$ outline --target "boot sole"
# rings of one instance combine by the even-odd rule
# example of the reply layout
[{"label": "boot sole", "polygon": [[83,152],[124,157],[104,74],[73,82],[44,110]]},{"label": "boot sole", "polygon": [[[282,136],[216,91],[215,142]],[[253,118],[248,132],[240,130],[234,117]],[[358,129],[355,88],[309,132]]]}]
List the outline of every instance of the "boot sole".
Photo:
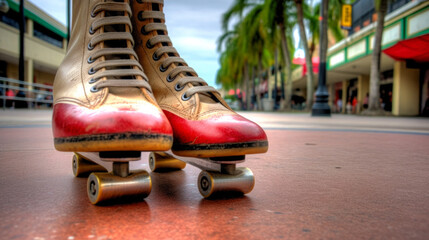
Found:
[{"label": "boot sole", "polygon": [[170,150],[173,140],[172,136],[159,134],[128,133],[115,133],[113,134],[101,134],[93,135],[75,136],[63,138],[54,138],[54,142],[55,148],[59,151],[82,152],[114,151],[165,151]]},{"label": "boot sole", "polygon": [[175,155],[190,157],[214,157],[237,156],[252,154],[265,153],[268,149],[268,141],[253,141],[255,142],[235,143],[213,144],[184,145],[179,145],[173,144],[172,151]]}]

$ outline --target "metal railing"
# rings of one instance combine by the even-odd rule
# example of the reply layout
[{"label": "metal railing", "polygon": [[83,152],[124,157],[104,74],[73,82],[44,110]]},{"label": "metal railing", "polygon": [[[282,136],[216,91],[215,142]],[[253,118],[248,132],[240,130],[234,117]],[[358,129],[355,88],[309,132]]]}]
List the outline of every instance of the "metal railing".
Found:
[{"label": "metal railing", "polygon": [[[44,105],[48,107],[51,107],[53,103],[53,87],[48,85],[41,84],[35,83],[30,83],[23,81],[1,77],[0,78],[0,94],[1,104],[3,109],[10,108],[20,107],[27,108],[34,108],[38,106]],[[16,90],[16,94],[14,91],[14,96],[7,96],[7,90]]]}]

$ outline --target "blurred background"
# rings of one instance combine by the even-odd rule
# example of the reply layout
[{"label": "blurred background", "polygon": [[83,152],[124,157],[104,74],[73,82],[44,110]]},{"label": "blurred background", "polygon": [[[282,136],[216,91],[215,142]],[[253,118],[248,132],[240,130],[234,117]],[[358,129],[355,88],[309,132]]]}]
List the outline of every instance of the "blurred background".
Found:
[{"label": "blurred background", "polygon": [[[235,110],[262,111],[274,111],[352,114],[369,114],[403,116],[429,116],[429,1],[419,0],[231,0],[208,1],[187,0],[165,0],[165,14],[170,37],[181,55],[209,84],[216,87]],[[56,71],[66,53],[70,24],[70,1],[46,0],[0,0],[0,105],[3,109],[28,108],[52,108],[52,87]]]}]

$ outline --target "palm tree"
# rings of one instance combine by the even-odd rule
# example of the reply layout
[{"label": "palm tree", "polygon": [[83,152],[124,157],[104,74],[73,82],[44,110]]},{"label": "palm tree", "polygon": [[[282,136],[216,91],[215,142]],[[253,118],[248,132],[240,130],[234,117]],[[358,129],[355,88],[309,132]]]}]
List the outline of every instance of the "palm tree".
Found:
[{"label": "palm tree", "polygon": [[[268,50],[267,52],[267,32],[265,27],[263,24],[263,12],[264,6],[261,4],[257,4],[252,7],[243,19],[239,27],[239,34],[241,42],[242,50],[243,54],[249,69],[253,66],[257,69],[256,75],[261,82],[262,79],[263,69],[267,68],[271,64],[272,56]],[[261,102],[260,97],[261,96],[257,95],[258,108],[261,109]],[[254,83],[253,88],[257,86],[255,81],[251,81]]]},{"label": "palm tree", "polygon": [[[329,0],[328,3],[328,11],[327,9],[328,15],[328,30],[329,32],[334,38],[337,42],[343,39],[344,35],[342,30],[340,26],[341,16],[342,7],[344,0]],[[356,0],[349,0],[349,4],[353,3]]]},{"label": "palm tree", "polygon": [[[238,14],[241,22],[244,9],[248,8],[252,4],[247,1],[249,0],[236,0],[227,12],[223,13],[222,25],[224,33],[218,40],[218,51],[222,51],[223,44],[225,47],[225,51],[221,55],[220,61],[221,67],[218,71],[216,80],[218,83],[222,83],[223,87],[231,88],[233,87],[235,91],[239,83],[243,84],[242,88],[246,94],[244,95],[249,96],[248,78],[249,74],[248,67],[244,60],[242,52],[238,52],[243,49],[239,47],[237,25],[235,26],[235,30],[231,31],[229,30],[229,26],[231,18]],[[248,108],[249,101],[246,98],[244,108]],[[234,82],[233,86],[230,84]]]},{"label": "palm tree", "polygon": [[237,40],[238,39],[234,38],[233,32],[228,32],[220,38],[219,42],[227,42],[225,50],[221,53],[220,62],[221,66],[217,73],[216,82],[222,85],[224,89],[232,89],[230,88],[236,89],[239,82],[241,72],[240,69],[240,64],[239,57],[237,60],[238,52]]},{"label": "palm tree", "polygon": [[303,0],[294,0],[295,2],[296,7],[297,11],[297,22],[298,22],[300,38],[303,43],[303,46],[305,54],[305,58],[307,69],[307,100],[306,98],[307,109],[311,109],[313,102],[314,79],[312,60],[310,54],[310,50],[309,52],[306,30],[304,24],[304,20],[303,5],[305,4]]},{"label": "palm tree", "polygon": [[232,18],[238,16],[241,22],[241,20],[243,16],[243,12],[250,7],[256,5],[258,1],[254,0],[235,0],[234,4],[223,14],[222,19],[222,27],[225,33],[229,31],[229,27]]},{"label": "palm tree", "polygon": [[389,0],[375,0],[375,6],[377,14],[377,23],[375,33],[374,47],[373,48],[371,70],[370,79],[370,83],[369,104],[367,113],[376,113],[382,111],[379,100],[380,96],[379,87],[380,89],[380,72],[381,52],[381,48],[382,38],[384,26],[384,21],[387,10],[387,5]]},{"label": "palm tree", "polygon": [[[287,109],[291,108],[292,87],[292,77],[291,46],[291,41],[290,37],[293,34],[289,34],[295,22],[294,18],[291,19],[291,16],[295,16],[290,5],[291,2],[286,0],[266,0],[265,3],[264,14],[264,18],[266,22],[266,25],[269,31],[269,36],[270,42],[272,42],[276,52],[278,48],[281,48],[284,65],[284,69],[286,77],[286,88],[284,89],[285,103],[285,108]],[[281,45],[279,47],[278,41]]]},{"label": "palm tree", "polygon": [[[299,30],[301,41],[302,41],[305,54],[305,60],[307,67],[307,109],[311,109],[313,102],[313,98],[314,80],[312,60],[318,41],[322,35],[330,33],[334,37],[337,42],[345,37],[344,36],[339,25],[342,0],[329,0],[329,8],[324,12],[329,11],[328,28],[322,31],[320,29],[320,2],[313,5],[308,5],[302,0],[294,0],[296,6]],[[310,35],[310,47],[308,47],[307,34],[305,30],[304,19],[307,19],[307,29]],[[319,59],[321,61],[327,59]],[[320,50],[325,51],[325,48]]]},{"label": "palm tree", "polygon": [[[262,5],[253,3],[247,3],[247,1],[239,0],[224,14],[223,21],[224,31],[227,31],[219,38],[218,45],[218,50],[222,51],[223,45],[225,45],[225,50],[222,54],[221,61],[221,68],[218,72],[217,81],[231,85],[230,83],[233,82],[237,85],[241,84],[246,94],[247,98],[245,102],[247,107],[251,97],[249,75],[254,76],[256,66],[266,66],[264,50],[265,46],[265,29],[262,25],[261,19]],[[229,21],[235,15],[240,15],[240,21],[234,27],[234,31],[228,31]],[[248,13],[243,17],[241,12],[245,9],[251,7]],[[252,81],[253,89],[256,87],[255,81]],[[259,107],[261,106],[259,97],[257,98]]]},{"label": "palm tree", "polygon": [[314,6],[304,5],[304,18],[307,20],[308,24],[308,28],[310,35],[309,37],[310,39],[309,53],[311,58],[313,57],[316,47],[319,41],[320,35],[320,30],[319,25],[320,21],[319,16],[320,18],[320,3],[316,3]]},{"label": "palm tree", "polygon": [[321,18],[320,20],[321,7],[321,3],[319,2],[313,5],[303,5],[304,17],[308,21],[307,29],[310,34],[310,42],[309,51],[311,58],[313,57],[316,47],[319,43],[319,40],[322,34],[330,34],[335,40],[337,42],[343,39],[344,35],[341,29],[340,23],[342,0],[329,0],[324,3],[328,4],[324,10],[328,15],[327,28],[323,30],[320,28]]}]

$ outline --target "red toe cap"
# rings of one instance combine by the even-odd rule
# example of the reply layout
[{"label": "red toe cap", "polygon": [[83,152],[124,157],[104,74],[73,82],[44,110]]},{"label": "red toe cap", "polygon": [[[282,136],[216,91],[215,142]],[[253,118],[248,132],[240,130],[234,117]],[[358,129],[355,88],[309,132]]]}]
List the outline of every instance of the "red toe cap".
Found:
[{"label": "red toe cap", "polygon": [[255,123],[237,114],[231,115],[223,115],[217,116],[207,119],[194,121],[182,118],[168,111],[164,111],[172,126],[174,134],[174,145],[187,145],[216,144],[235,143],[258,142],[267,142],[267,137],[263,129]]},{"label": "red toe cap", "polygon": [[97,109],[91,109],[77,105],[60,103],[54,105],[52,123],[53,133],[55,138],[62,138],[74,136],[98,134],[121,133],[127,132],[136,133],[148,133],[168,135],[172,134],[171,126],[163,113],[157,108],[151,104],[139,105],[130,105],[126,107],[108,106],[101,107]]}]

